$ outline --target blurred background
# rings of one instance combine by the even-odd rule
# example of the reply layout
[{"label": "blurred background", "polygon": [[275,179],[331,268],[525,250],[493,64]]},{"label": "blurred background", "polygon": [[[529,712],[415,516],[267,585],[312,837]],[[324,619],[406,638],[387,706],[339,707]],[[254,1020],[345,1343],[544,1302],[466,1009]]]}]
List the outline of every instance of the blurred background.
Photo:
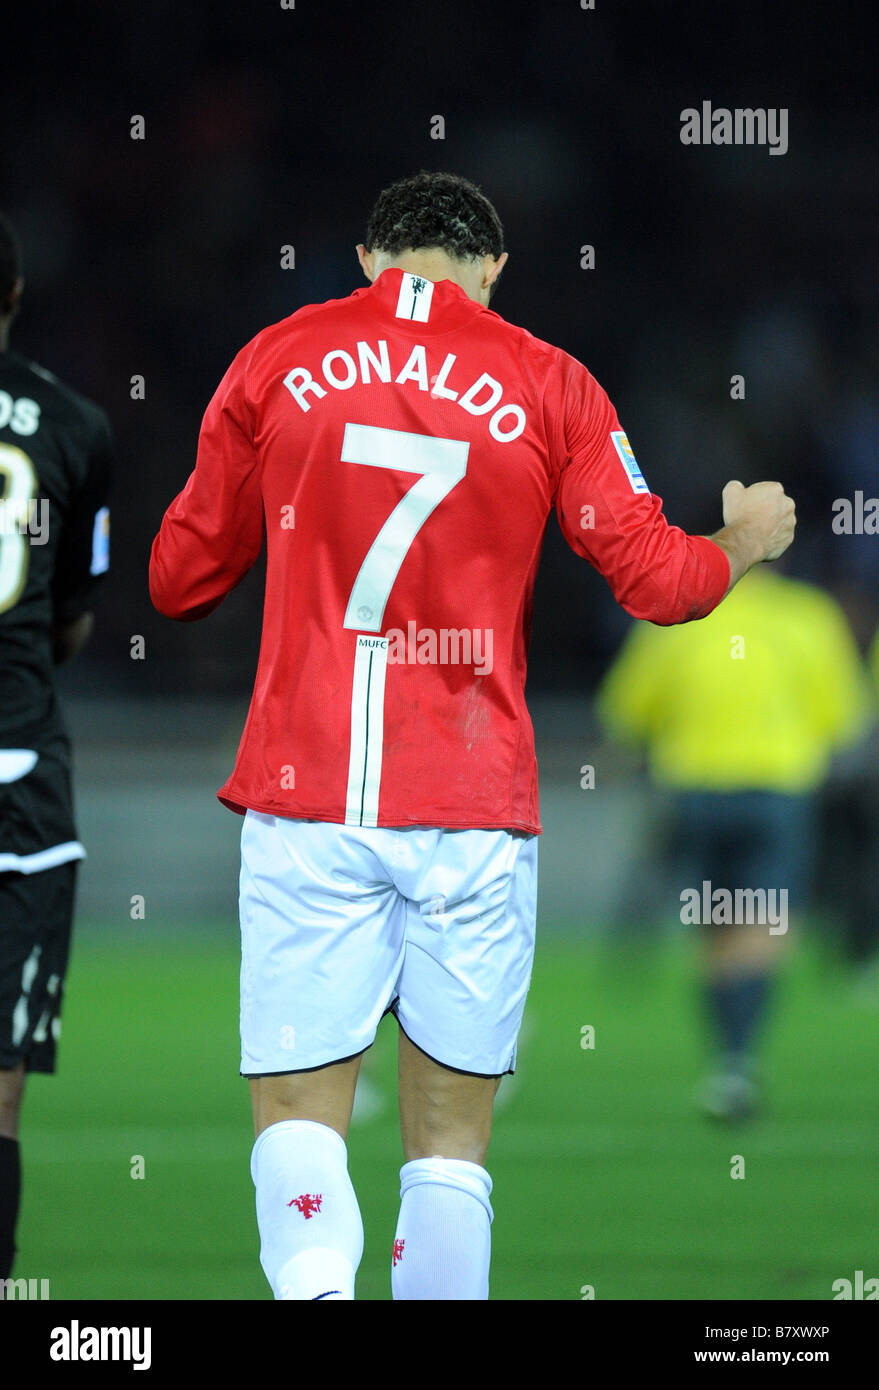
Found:
[{"label": "blurred background", "polygon": [[[834,531],[834,501],[879,494],[876,24],[868,5],[608,3],[402,5],[155,3],[64,5],[8,21],[0,151],[0,203],[23,240],[27,292],[11,343],[107,408],[117,437],[112,564],[89,651],[60,677],[74,743],[78,813],[86,849],[59,1077],[32,1085],[24,1122],[31,1149],[19,1273],[51,1272],[59,1297],[138,1297],[228,1297],[265,1298],[249,1204],[247,1088],[236,1080],[237,821],[212,796],[231,768],[256,666],[261,610],[260,565],[205,625],[174,625],[153,612],[145,586],[149,549],[165,509],[192,469],[201,414],[233,355],[260,329],[305,304],[346,295],[364,283],[353,251],[380,188],[417,168],[453,170],[477,181],[499,209],[511,256],[491,308],[583,360],[611,396],[647,479],[672,521],[696,533],[719,528],[722,484],[778,477],[798,502],[798,539],[777,570],[790,583],[821,589],[834,636],[802,619],[795,651],[774,639],[763,670],[823,693],[798,714],[785,785],[752,746],[770,717],[774,744],[787,740],[784,710],[762,711],[759,688],[730,685],[705,717],[705,741],[740,739],[755,791],[798,796],[808,800],[813,829],[792,938],[765,1041],[766,1100],[744,1137],[708,1127],[692,1092],[713,1053],[694,932],[680,925],[681,864],[671,832],[681,793],[649,760],[671,713],[616,729],[594,701],[631,637],[632,623],[550,523],[537,590],[529,683],[541,774],[541,939],[518,1076],[502,1088],[492,1169],[497,1188],[494,1296],[645,1298],[829,1298],[832,1279],[879,1272],[875,1171],[879,918],[879,767],[875,731],[879,536]],[[386,1299],[399,1146],[393,1130],[392,1035],[376,1045],[352,1140],[352,1166],[369,1198],[362,1296]],[[788,108],[789,148],[682,145],[679,113],[706,100],[716,107]],[[541,1237],[523,1232],[522,1194],[537,1165],[556,1171]],[[186,1195],[208,1178],[221,1205],[220,1232],[196,1224]],[[36,1201],[48,1177],[69,1197],[62,1225]],[[753,1161],[749,1182],[730,1181],[731,1152]],[[128,1155],[146,1155],[147,1181],[129,1179]],[[131,400],[132,375],[144,376],[145,399]],[[145,118],[145,139],[129,138],[134,115]],[[280,269],[285,245],[295,247],[295,269]],[[583,246],[595,247],[595,268],[581,269]],[[694,767],[689,791],[715,777]]]}]

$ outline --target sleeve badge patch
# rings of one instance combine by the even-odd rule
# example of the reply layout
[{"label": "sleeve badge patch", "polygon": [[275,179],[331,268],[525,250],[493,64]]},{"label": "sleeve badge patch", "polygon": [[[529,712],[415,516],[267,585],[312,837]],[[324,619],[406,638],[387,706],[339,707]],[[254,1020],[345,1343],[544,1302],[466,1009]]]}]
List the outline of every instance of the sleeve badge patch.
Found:
[{"label": "sleeve badge patch", "polygon": [[612,431],[610,436],[631,485],[633,492],[638,493],[649,493],[649,488],[637,462],[625,432],[621,431]]},{"label": "sleeve badge patch", "polygon": [[109,542],[110,532],[109,511],[108,507],[102,507],[97,512],[94,519],[92,542],[92,553],[90,569],[91,575],[96,576],[106,572],[109,566]]}]

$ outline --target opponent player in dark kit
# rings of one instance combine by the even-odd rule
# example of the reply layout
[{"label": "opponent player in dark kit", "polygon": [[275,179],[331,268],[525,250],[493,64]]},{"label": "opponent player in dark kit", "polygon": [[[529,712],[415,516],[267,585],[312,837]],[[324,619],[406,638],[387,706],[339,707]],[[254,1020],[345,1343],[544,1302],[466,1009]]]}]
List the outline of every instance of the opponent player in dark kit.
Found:
[{"label": "opponent player in dark kit", "polygon": [[75,656],[89,639],[94,593],[108,564],[109,521],[106,503],[110,472],[111,438],[105,413],[36,364],[9,349],[9,329],[21,302],[23,286],[19,245],[8,221],[0,214],[0,1280],[10,1276],[21,1188],[18,1123],[26,1073],[53,1073],[70,939],[77,863],[86,853],[77,837],[72,804],[69,743],[55,693],[54,666]]}]

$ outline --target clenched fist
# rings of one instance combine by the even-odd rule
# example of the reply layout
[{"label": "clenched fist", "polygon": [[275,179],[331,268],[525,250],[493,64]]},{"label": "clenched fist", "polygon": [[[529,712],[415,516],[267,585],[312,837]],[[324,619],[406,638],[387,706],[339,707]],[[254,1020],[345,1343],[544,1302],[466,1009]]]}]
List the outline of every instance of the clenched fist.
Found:
[{"label": "clenched fist", "polygon": [[752,563],[758,560],[774,560],[780,557],[792,542],[796,525],[795,502],[785,494],[781,483],[765,481],[745,487],[738,479],[727,483],[722,492],[724,522],[726,527],[740,531],[742,538],[752,542],[758,553]]}]

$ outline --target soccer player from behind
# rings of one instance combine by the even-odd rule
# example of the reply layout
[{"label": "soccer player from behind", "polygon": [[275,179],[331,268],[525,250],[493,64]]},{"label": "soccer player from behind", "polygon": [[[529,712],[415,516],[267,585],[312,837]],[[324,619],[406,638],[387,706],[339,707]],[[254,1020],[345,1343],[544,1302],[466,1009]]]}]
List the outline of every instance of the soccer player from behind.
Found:
[{"label": "soccer player from behind", "polygon": [[204,416],[194,472],[165,515],[151,553],[150,592],[158,610],[181,621],[206,617],[248,572],[266,536],[268,557],[261,651],[253,697],[233,773],[218,796],[243,817],[240,885],[242,1074],[250,1078],[256,1138],[251,1160],[263,1269],[279,1300],[351,1299],[364,1237],[358,1204],[347,1170],[346,1140],[360,1061],[387,1011],[399,1024],[399,1099],[404,1162],[390,1278],[395,1300],[487,1299],[492,1185],[485,1163],[494,1097],[502,1075],[512,1072],[534,950],[538,808],[533,732],[523,696],[533,589],[543,534],[553,505],[570,546],[599,569],[628,613],[664,625],[707,615],[752,564],[783,553],[794,535],[794,505],[777,482],[724,489],[724,527],[710,540],[671,527],[648,488],[606,393],[578,360],[498,316],[488,305],[507,259],[498,213],[479,189],[458,175],[421,172],[382,191],[356,253],[370,286],[300,311],[259,333],[233,360]]},{"label": "soccer player from behind", "polygon": [[0,1279],[11,1275],[21,1186],[18,1123],[27,1072],[54,1073],[63,989],[69,953],[77,865],[86,853],[77,837],[72,804],[69,743],[55,692],[54,666],[75,656],[86,643],[93,624],[91,605],[108,559],[108,513],[106,505],[110,473],[110,429],[104,412],[28,359],[8,349],[10,327],[20,305],[23,287],[19,244],[9,222],[0,215],[0,1101]]}]

